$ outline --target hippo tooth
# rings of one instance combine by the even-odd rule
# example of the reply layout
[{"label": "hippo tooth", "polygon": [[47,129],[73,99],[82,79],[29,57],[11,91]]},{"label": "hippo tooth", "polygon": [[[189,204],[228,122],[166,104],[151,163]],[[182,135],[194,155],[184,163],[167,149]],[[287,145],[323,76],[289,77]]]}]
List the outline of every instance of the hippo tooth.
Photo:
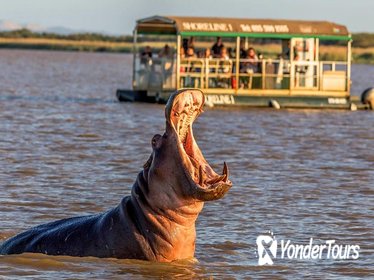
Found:
[{"label": "hippo tooth", "polygon": [[226,162],[224,162],[223,173],[224,176],[223,181],[227,182],[227,181],[229,174],[228,166],[227,166]]},{"label": "hippo tooth", "polygon": [[212,179],[206,182],[206,183],[211,184],[218,183],[216,182],[222,181],[227,182],[229,174],[228,166],[227,165],[225,161],[224,164],[222,175],[219,175]]}]

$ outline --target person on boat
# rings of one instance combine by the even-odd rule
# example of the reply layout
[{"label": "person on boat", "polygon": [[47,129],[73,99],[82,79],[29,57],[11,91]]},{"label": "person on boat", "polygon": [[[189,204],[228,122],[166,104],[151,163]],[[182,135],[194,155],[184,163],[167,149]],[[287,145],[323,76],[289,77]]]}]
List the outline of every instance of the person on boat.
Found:
[{"label": "person on boat", "polygon": [[165,80],[169,78],[172,74],[173,68],[173,59],[172,61],[173,55],[172,50],[168,44],[165,44],[164,48],[158,53],[158,57],[160,58],[161,66],[162,66],[163,76]]},{"label": "person on boat", "polygon": [[197,54],[197,58],[205,58],[205,54],[203,50],[198,50],[196,56]]},{"label": "person on boat", "polygon": [[208,67],[211,66],[209,60],[213,58],[212,53],[211,55],[211,50],[210,48],[206,48],[204,54],[204,58],[208,60],[209,61],[205,61],[207,69],[208,72],[211,73],[215,72],[215,69],[212,67]]},{"label": "person on boat", "polygon": [[230,58],[226,47],[222,47],[221,52],[219,57],[221,61],[220,62],[219,72],[224,73],[228,73],[230,71],[229,62]]},{"label": "person on boat", "polygon": [[247,55],[247,50],[245,48],[245,42],[246,41],[242,40],[240,42],[240,59],[245,59]]},{"label": "person on boat", "polygon": [[195,53],[193,48],[191,47],[190,47],[187,49],[186,58],[192,59],[190,58],[195,58],[197,57]]},{"label": "person on boat", "polygon": [[255,49],[251,47],[251,48],[248,49],[246,58],[245,58],[246,60],[241,66],[240,72],[249,73],[258,73],[259,71],[259,60],[257,55]]},{"label": "person on boat", "polygon": [[213,57],[211,53],[211,49],[209,48],[207,48],[205,49],[204,58],[210,59],[214,58]]},{"label": "person on boat", "polygon": [[234,49],[230,47],[228,49],[227,47],[227,52],[229,56],[229,58],[236,58],[236,53]]},{"label": "person on boat", "polygon": [[229,60],[230,56],[229,58],[229,54],[228,51],[226,47],[222,47],[220,53],[219,58],[225,60]]},{"label": "person on boat", "polygon": [[184,47],[181,47],[180,50],[180,58],[183,59],[185,58],[185,51]]},{"label": "person on boat", "polygon": [[289,39],[286,44],[287,44],[286,48],[285,46],[281,55],[281,59],[282,58],[286,60],[290,60],[290,48],[291,42]]},{"label": "person on boat", "polygon": [[191,77],[188,73],[192,73],[199,72],[199,70],[196,66],[196,62],[197,56],[195,53],[193,48],[192,47],[188,47],[185,57],[185,61],[186,65],[185,70],[186,74],[188,74],[183,81],[184,88],[185,87],[195,87],[195,83],[196,79],[195,77]]},{"label": "person on boat", "polygon": [[140,62],[143,64],[149,64],[152,58],[152,50],[150,46],[146,46],[144,50],[143,49],[143,53],[142,51],[140,55],[141,59]]},{"label": "person on boat", "polygon": [[190,38],[183,38],[182,45],[184,49],[184,52],[187,53],[188,48],[192,48],[195,52],[195,41],[194,37],[191,36]]},{"label": "person on boat", "polygon": [[185,59],[190,60],[192,61],[188,61],[188,66],[186,70],[188,71],[186,72],[196,72],[194,60],[198,57],[197,56],[195,53],[193,48],[191,47],[189,47],[185,56]]},{"label": "person on boat", "polygon": [[221,76],[217,79],[217,87],[225,88],[229,88],[231,84],[230,81],[232,79],[225,74],[230,74],[231,72],[231,63],[227,48],[222,46],[219,58],[220,59],[219,64],[218,73],[223,73],[226,75]]},{"label": "person on boat", "polygon": [[[301,59],[300,55],[303,51],[303,48],[300,42],[301,41],[296,41],[295,45],[293,48],[293,60],[296,61]],[[287,47],[284,52],[282,56],[285,60],[290,60],[290,51],[291,41],[288,41],[287,43]],[[308,51],[308,47],[307,46],[306,51]]]},{"label": "person on boat", "polygon": [[172,56],[172,54],[170,46],[167,44],[166,44],[163,49],[159,52],[158,56],[160,57],[158,58],[171,58]]},{"label": "person on boat", "polygon": [[194,37],[191,36],[188,41],[188,48],[192,48],[195,52],[195,41]]},{"label": "person on boat", "polygon": [[183,38],[182,45],[183,50],[184,48],[184,53],[186,53],[188,48],[188,38]]},{"label": "person on boat", "polygon": [[217,37],[217,41],[216,42],[212,47],[211,49],[213,54],[213,57],[218,57],[219,59],[221,52],[221,51],[224,46],[223,42],[222,44],[222,39],[221,37]]},{"label": "person on boat", "polygon": [[[240,67],[239,72],[248,74],[251,76],[255,73],[259,73],[260,72],[259,61],[258,57],[254,48],[253,49],[252,47],[247,50],[247,54],[244,61],[240,63]],[[245,86],[251,88],[252,88],[252,84],[251,80],[257,84],[258,83],[257,79],[254,78],[256,77],[250,77],[246,75],[240,77],[240,88],[242,88]]]}]

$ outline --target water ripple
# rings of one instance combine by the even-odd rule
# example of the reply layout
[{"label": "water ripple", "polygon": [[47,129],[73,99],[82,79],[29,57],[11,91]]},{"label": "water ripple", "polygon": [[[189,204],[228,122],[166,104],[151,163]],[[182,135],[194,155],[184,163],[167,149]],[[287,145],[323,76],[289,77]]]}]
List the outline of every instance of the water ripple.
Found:
[{"label": "water ripple", "polygon": [[[196,261],[160,264],[129,260],[59,257],[31,254],[16,256],[0,256],[0,270],[3,276],[16,279],[20,277],[81,279],[92,278],[139,278],[143,279],[166,278],[223,278],[232,279],[258,277],[276,279],[298,279],[306,277],[337,279],[357,279],[374,274],[372,262],[374,258],[374,187],[374,114],[367,112],[346,112],[307,110],[281,110],[207,109],[194,126],[195,136],[206,158],[216,170],[221,170],[223,161],[228,162],[234,185],[226,197],[219,201],[207,203],[197,222]],[[131,57],[127,55],[0,50],[0,119],[0,183],[0,241],[30,227],[56,219],[101,212],[116,205],[122,197],[130,193],[132,183],[151,152],[150,140],[155,133],[162,133],[164,126],[164,107],[160,105],[142,104],[121,104],[114,101],[114,90],[118,87],[130,87]],[[362,249],[360,259],[339,261],[278,260],[273,267],[257,267],[256,236],[271,230],[278,238],[306,244],[311,237],[320,242],[334,238],[342,244],[359,244]],[[374,70],[355,66],[362,76]]]}]

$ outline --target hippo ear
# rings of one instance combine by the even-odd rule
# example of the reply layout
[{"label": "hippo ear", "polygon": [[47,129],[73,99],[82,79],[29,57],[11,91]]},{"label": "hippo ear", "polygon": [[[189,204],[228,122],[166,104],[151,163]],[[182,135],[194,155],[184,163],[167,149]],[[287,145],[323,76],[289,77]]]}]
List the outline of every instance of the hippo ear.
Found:
[{"label": "hippo ear", "polygon": [[216,184],[209,188],[203,188],[199,187],[195,189],[194,196],[197,199],[201,201],[207,201],[216,200],[222,198],[228,191],[232,186],[232,183],[229,181],[226,183],[221,182]]}]

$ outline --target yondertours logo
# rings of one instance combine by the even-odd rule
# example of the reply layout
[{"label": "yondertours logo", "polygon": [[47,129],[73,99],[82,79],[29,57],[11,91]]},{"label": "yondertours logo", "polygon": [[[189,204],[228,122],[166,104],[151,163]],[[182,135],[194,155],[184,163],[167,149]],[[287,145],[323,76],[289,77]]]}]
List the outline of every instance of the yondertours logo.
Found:
[{"label": "yondertours logo", "polygon": [[302,260],[317,259],[351,259],[355,260],[359,258],[359,254],[360,246],[358,245],[339,244],[333,239],[324,241],[317,243],[311,237],[307,244],[295,244],[289,240],[276,240],[275,236],[272,233],[264,235],[259,235],[256,240],[258,257],[258,265],[270,265],[274,264],[275,259],[298,259]]},{"label": "yondertours logo", "polygon": [[273,263],[273,258],[276,258],[277,246],[277,241],[276,241],[274,236],[268,235],[259,235],[256,240],[258,256],[259,258],[258,264],[261,265],[267,265],[265,264],[272,265]]}]

